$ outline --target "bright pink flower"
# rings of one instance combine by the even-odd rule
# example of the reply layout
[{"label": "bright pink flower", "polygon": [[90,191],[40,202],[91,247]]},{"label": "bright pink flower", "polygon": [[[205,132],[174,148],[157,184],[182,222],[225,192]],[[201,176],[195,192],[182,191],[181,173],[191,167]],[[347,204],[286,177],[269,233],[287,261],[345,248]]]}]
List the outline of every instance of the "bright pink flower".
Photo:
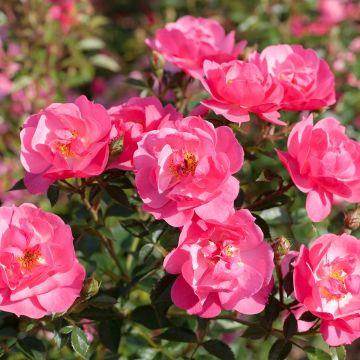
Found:
[{"label": "bright pink flower", "polygon": [[175,281],[171,291],[171,296],[174,304],[180,308],[186,309],[188,313],[204,317],[216,317],[223,309],[237,311],[244,314],[256,314],[263,310],[272,287],[273,252],[269,244],[264,241],[262,230],[254,223],[255,219],[248,210],[243,209],[235,212],[227,221],[220,223],[208,223],[198,218],[186,224],[182,230],[178,247],[165,257],[164,267],[166,271],[172,274],[180,274]]},{"label": "bright pink flower", "polygon": [[163,219],[173,226],[182,226],[193,217],[194,212],[201,218],[221,221],[225,221],[233,211],[233,202],[238,195],[239,187],[239,182],[231,175],[241,168],[243,161],[243,150],[229,127],[222,126],[215,129],[213,125],[199,117],[188,117],[182,120],[165,123],[161,129],[148,132],[138,144],[138,148],[134,154],[135,179],[137,189],[144,203],[144,210],[154,215],[156,219]]},{"label": "bright pink flower", "polygon": [[360,259],[358,255],[360,251],[360,241],[354,237],[346,234],[340,235],[327,234],[318,238],[308,250],[303,244],[299,255],[294,264],[294,291],[296,299],[309,311],[321,319],[320,331],[326,342],[331,346],[336,346],[344,344],[349,344],[360,336]]},{"label": "bright pink flower", "polygon": [[250,121],[249,113],[254,113],[263,119],[272,123],[284,125],[285,123],[279,120],[280,115],[277,111],[283,98],[283,88],[267,71],[263,71],[264,67],[260,68],[257,65],[237,60],[226,63],[219,64],[213,61],[204,61],[204,68],[205,78],[201,80],[204,87],[211,95],[213,99],[200,102],[205,106],[212,110],[217,114],[222,115],[228,120],[239,123]]},{"label": "bright pink flower", "polygon": [[51,19],[59,22],[64,33],[67,33],[76,21],[75,15],[76,11],[75,0],[55,0],[51,1],[53,4],[49,10],[48,15]]},{"label": "bright pink flower", "polygon": [[154,39],[147,39],[146,42],[148,46],[162,54],[167,61],[194,77],[200,79],[203,75],[203,64],[204,60],[208,59],[220,62],[230,61],[237,58],[240,52],[244,49],[246,43],[244,40],[235,46],[235,32],[233,31],[226,35],[221,25],[215,20],[198,17],[185,16],[180,18],[175,23],[169,23],[163,28],[157,31]]},{"label": "bright pink flower", "polygon": [[111,127],[110,118],[103,106],[92,103],[85,96],[81,96],[74,103],[59,104],[55,103],[38,113],[29,117],[26,121],[21,132],[21,162],[26,171],[25,183],[30,193],[44,193],[55,180],[73,177],[79,178],[100,175],[105,168],[109,157],[109,143]]},{"label": "bright pink flower", "polygon": [[327,217],[330,212],[335,195],[340,200],[356,203],[360,201],[360,144],[352,140],[345,135],[345,128],[336,119],[330,118],[321,119],[314,127],[312,114],[298,123],[292,130],[288,139],[288,153],[277,150],[278,156],[288,171],[295,185],[303,192],[307,193],[306,208],[311,221],[317,222]]},{"label": "bright pink flower", "polygon": [[107,111],[116,129],[118,138],[123,136],[123,150],[114,162],[113,161],[109,168],[117,168],[125,170],[133,170],[133,155],[138,143],[147,132],[158,129],[159,125],[163,122],[181,119],[181,114],[177,112],[173,106],[169,105],[163,107],[160,101],[155,97],[143,97],[145,98],[133,97],[125,103],[111,108]]},{"label": "bright pink flower", "polygon": [[40,318],[52,312],[64,312],[71,306],[80,293],[85,275],[85,271],[76,258],[73,243],[73,238],[70,227],[63,222],[59,216],[45,212],[31,204],[24,204],[19,207],[0,207],[0,239],[1,243],[0,258],[0,309],[9,312],[34,318]]},{"label": "bright pink flower", "polygon": [[300,45],[273,45],[264,49],[261,53],[253,53],[250,57],[250,62],[257,64],[259,67],[263,67],[283,85],[284,89],[284,97],[280,108],[292,111],[313,110],[318,109],[335,103],[335,83],[334,76],[325,60],[319,58],[315,51],[311,49],[305,49]]}]

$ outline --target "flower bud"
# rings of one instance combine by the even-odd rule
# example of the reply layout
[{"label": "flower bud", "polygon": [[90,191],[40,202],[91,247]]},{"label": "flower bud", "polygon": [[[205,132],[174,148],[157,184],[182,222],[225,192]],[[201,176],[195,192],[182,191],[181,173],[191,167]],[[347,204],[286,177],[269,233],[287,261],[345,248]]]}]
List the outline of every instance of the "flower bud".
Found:
[{"label": "flower bud", "polygon": [[358,229],[360,226],[360,206],[359,206],[354,210],[349,212],[345,215],[344,222],[345,227],[349,229],[354,230]]}]

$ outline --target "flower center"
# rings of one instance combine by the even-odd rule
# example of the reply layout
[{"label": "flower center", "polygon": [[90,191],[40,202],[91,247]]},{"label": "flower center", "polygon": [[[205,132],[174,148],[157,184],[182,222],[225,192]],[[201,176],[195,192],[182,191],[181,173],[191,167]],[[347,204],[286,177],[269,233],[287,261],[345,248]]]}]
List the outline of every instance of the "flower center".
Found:
[{"label": "flower center", "polygon": [[215,242],[211,240],[208,240],[207,245],[205,242],[202,248],[202,252],[205,258],[208,260],[209,264],[215,265],[220,260],[224,261],[228,263],[232,263],[238,261],[239,261],[239,249],[236,244],[232,244],[232,240],[226,240],[223,242]]},{"label": "flower center", "polygon": [[183,158],[181,162],[177,164],[172,160],[170,164],[170,170],[173,175],[178,178],[191,174],[193,176],[194,176],[196,168],[198,164],[196,157],[192,152],[186,151],[183,156]]},{"label": "flower center", "polygon": [[352,277],[351,276],[353,269],[352,262],[350,258],[347,264],[343,259],[339,259],[328,265],[329,267],[329,272],[325,275],[320,277],[319,284],[319,294],[323,297],[328,301],[334,300],[336,301],[340,301],[346,297],[350,291],[347,285],[348,276]]},{"label": "flower center", "polygon": [[57,146],[57,150],[65,157],[72,157],[76,154],[71,150],[71,144],[69,143],[66,144],[62,143],[58,143]]},{"label": "flower center", "polygon": [[29,271],[30,270],[35,266],[39,264],[41,260],[41,252],[39,248],[34,248],[36,249],[26,249],[23,254],[22,256],[16,258],[22,269],[23,270]]},{"label": "flower center", "polygon": [[227,245],[229,246],[226,246],[224,250],[224,254],[228,257],[234,257],[236,253],[236,247],[232,245]]},{"label": "flower center", "polygon": [[68,138],[64,140],[61,140],[57,142],[56,147],[57,150],[62,156],[67,157],[73,157],[76,155],[74,151],[71,150],[71,145],[73,140],[77,138],[79,134],[78,131],[74,130],[69,130],[71,137],[70,139]]}]

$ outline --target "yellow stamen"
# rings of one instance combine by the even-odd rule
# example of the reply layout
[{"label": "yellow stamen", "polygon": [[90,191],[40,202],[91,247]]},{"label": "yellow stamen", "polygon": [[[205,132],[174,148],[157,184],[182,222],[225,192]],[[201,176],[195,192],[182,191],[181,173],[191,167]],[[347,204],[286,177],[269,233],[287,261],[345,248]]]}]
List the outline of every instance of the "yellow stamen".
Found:
[{"label": "yellow stamen", "polygon": [[75,155],[75,153],[70,149],[71,145],[72,144],[68,144],[58,143],[57,146],[57,150],[65,157],[71,157]]},{"label": "yellow stamen", "polygon": [[340,282],[344,282],[344,280],[346,276],[346,274],[343,274],[342,276],[342,272],[338,270],[336,271],[332,271],[329,276],[331,278]]},{"label": "yellow stamen", "polygon": [[225,249],[224,251],[225,255],[229,257],[233,257],[235,256],[236,248],[234,246],[230,245],[228,245]]},{"label": "yellow stamen", "polygon": [[25,250],[23,254],[23,256],[17,257],[17,260],[23,270],[31,270],[35,265],[39,264],[39,263],[41,259],[41,253],[39,249],[35,249],[37,250]]},{"label": "yellow stamen", "polygon": [[169,166],[170,171],[175,177],[179,179],[180,177],[185,175],[190,174],[194,176],[196,168],[198,164],[198,161],[196,160],[196,156],[191,152],[187,151],[184,154],[184,158],[183,163],[180,167],[180,168],[176,166],[172,161]]}]

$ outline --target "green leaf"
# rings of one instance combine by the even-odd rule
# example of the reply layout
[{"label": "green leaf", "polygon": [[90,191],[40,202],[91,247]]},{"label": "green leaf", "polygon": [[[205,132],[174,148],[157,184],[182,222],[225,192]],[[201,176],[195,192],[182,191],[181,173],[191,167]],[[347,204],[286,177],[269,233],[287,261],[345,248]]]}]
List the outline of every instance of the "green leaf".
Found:
[{"label": "green leaf", "polygon": [[60,329],[59,332],[61,334],[67,334],[71,332],[72,332],[72,331],[74,327],[75,326],[70,325],[68,326],[66,326]]},{"label": "green leaf", "polygon": [[150,295],[153,306],[154,306],[159,314],[164,316],[169,308],[172,304],[171,293],[171,289],[174,282],[177,276],[175,275],[167,274],[160,279],[151,292],[151,295]]},{"label": "green leaf", "polygon": [[336,349],[336,353],[338,358],[338,360],[345,360],[346,358],[346,348],[343,346],[339,346],[334,349]]},{"label": "green leaf", "polygon": [[140,264],[144,264],[150,255],[153,253],[154,249],[154,245],[148,243],[141,247],[140,251],[139,252],[139,260]]},{"label": "green leaf", "polygon": [[235,360],[235,358],[234,354],[228,345],[223,342],[219,340],[212,339],[205,342],[202,345],[208,352],[219,359],[224,360]]},{"label": "green leaf", "polygon": [[114,204],[107,209],[105,217],[113,217],[111,216],[120,217],[128,217],[132,215],[134,213],[133,210],[123,205],[118,204]]},{"label": "green leaf", "polygon": [[146,306],[141,306],[135,309],[131,314],[131,319],[136,322],[150,329],[159,329],[168,326],[168,322],[166,318],[164,318],[150,305],[144,305]]},{"label": "green leaf", "polygon": [[280,301],[273,296],[270,296],[268,302],[268,306],[266,306],[265,311],[265,317],[264,319],[266,324],[268,328],[271,328],[272,326],[273,321],[277,318],[279,314],[282,309]]},{"label": "green leaf", "polygon": [[262,327],[258,325],[251,325],[253,326],[249,326],[241,336],[247,338],[257,340],[255,339],[260,339],[266,336],[268,332]]},{"label": "green leaf", "polygon": [[47,193],[47,197],[49,200],[52,207],[56,204],[59,198],[60,193],[58,187],[54,186],[56,185],[51,185],[48,190]]},{"label": "green leaf", "polygon": [[311,313],[312,312],[306,311],[308,312],[304,312],[299,319],[299,320],[307,322],[312,322],[316,320],[317,318],[316,316]]},{"label": "green leaf", "polygon": [[120,66],[119,65],[114,59],[107,55],[103,54],[98,54],[91,57],[90,60],[93,65],[109,70],[114,72],[118,72],[120,70]]},{"label": "green leaf", "polygon": [[331,360],[331,355],[322,350],[309,346],[305,347],[304,349],[309,359],[310,360]]},{"label": "green leaf", "polygon": [[269,226],[264,219],[262,219],[259,215],[253,214],[253,215],[256,219],[255,218],[255,223],[260,227],[264,235],[265,239],[271,240],[271,235]]},{"label": "green leaf", "polygon": [[71,342],[72,346],[76,353],[80,355],[81,357],[85,359],[86,358],[86,354],[89,348],[89,344],[88,343],[87,338],[83,330],[82,330],[78,327],[74,327],[71,334]]},{"label": "green leaf", "polygon": [[130,206],[127,194],[121,188],[117,186],[107,184],[105,187],[106,190],[110,197],[117,202],[126,206],[126,207],[130,207]]},{"label": "green leaf", "polygon": [[148,87],[144,81],[138,79],[128,78],[125,82],[130,85],[137,88],[144,89],[148,88]]},{"label": "green leaf", "polygon": [[283,280],[283,286],[286,293],[289,297],[293,292],[294,291],[293,278],[293,271],[288,271],[290,272],[287,272]]},{"label": "green leaf", "polygon": [[17,181],[8,191],[22,190],[26,189],[26,187],[24,183],[24,181],[25,180],[21,179]]},{"label": "green leaf", "polygon": [[330,347],[331,359],[334,360],[345,360],[346,358],[346,348],[343,346],[340,346],[336,347]]},{"label": "green leaf", "polygon": [[193,343],[197,343],[197,338],[195,333],[189,329],[185,328],[169,328],[161,334],[155,338],[178,342]]},{"label": "green leaf", "polygon": [[287,357],[291,350],[292,346],[292,344],[288,341],[284,339],[278,339],[272,346],[269,352],[268,360],[283,360]]},{"label": "green leaf", "polygon": [[105,47],[105,45],[104,41],[99,38],[93,37],[89,37],[82,40],[78,43],[78,48],[82,49],[83,50],[97,50],[101,49]]},{"label": "green leaf", "polygon": [[101,321],[98,328],[100,340],[104,346],[114,353],[117,353],[121,338],[121,333],[122,321],[120,320],[104,320],[106,321]]},{"label": "green leaf", "polygon": [[297,333],[297,321],[294,315],[295,314],[290,313],[288,317],[286,319],[284,323],[283,331],[286,339],[289,339]]},{"label": "green leaf", "polygon": [[117,299],[111,296],[104,294],[100,294],[102,295],[97,296],[90,301],[90,304],[95,307],[100,308],[106,308],[111,307],[117,303]]}]

